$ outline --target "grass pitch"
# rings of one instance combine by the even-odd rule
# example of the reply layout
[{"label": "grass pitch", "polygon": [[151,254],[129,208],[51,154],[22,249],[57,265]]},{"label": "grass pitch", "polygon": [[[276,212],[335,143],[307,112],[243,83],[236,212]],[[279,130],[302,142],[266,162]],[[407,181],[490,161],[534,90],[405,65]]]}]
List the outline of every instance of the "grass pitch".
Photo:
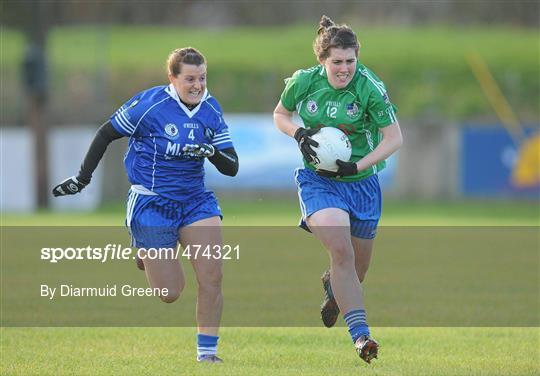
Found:
[{"label": "grass pitch", "polygon": [[[524,328],[495,327],[469,328],[443,327],[372,327],[372,333],[381,345],[380,359],[368,366],[356,356],[346,330],[343,326],[330,329],[315,327],[262,327],[246,328],[226,327],[221,329],[219,353],[226,361],[221,365],[196,364],[195,359],[195,328],[152,327],[144,328],[123,327],[111,328],[25,328],[5,327],[1,328],[1,375],[144,375],[148,374],[179,375],[316,375],[320,374],[423,375],[536,375],[540,373],[540,329],[536,326]],[[385,203],[382,225],[391,226],[431,225],[492,226],[538,226],[538,203],[487,202],[427,203]],[[222,200],[226,225],[294,225],[298,218],[296,203],[282,200],[257,200],[250,202]],[[43,212],[28,216],[20,215],[3,215],[2,222],[3,226],[90,225],[120,225],[123,219],[123,207],[114,205],[91,214],[75,213],[55,214]],[[178,312],[194,312],[193,304],[182,299],[169,307]],[[225,310],[235,309],[225,302]],[[317,279],[312,282],[320,290]],[[378,258],[376,266],[382,266]],[[3,281],[7,271],[3,270]],[[193,287],[194,281],[188,283]]]},{"label": "grass pitch", "polygon": [[196,364],[194,343],[196,332],[190,328],[30,328],[24,329],[4,328],[2,332],[2,375],[152,375],[366,375],[536,375],[540,372],[538,350],[540,329],[533,328],[372,328],[381,344],[380,358],[368,366],[355,355],[345,328],[222,328],[219,352],[226,362],[220,365]]},{"label": "grass pitch", "polygon": [[[466,201],[434,202],[414,201],[410,202],[385,200],[383,204],[383,213],[381,219],[380,226],[540,226],[540,210],[537,202],[515,201]],[[299,202],[293,197],[287,196],[283,199],[255,197],[251,200],[242,200],[220,196],[220,205],[224,214],[223,225],[228,226],[297,226],[300,217]],[[95,212],[52,212],[44,211],[31,214],[2,214],[2,225],[7,226],[122,226],[125,218],[125,208],[123,203],[107,205]]]}]

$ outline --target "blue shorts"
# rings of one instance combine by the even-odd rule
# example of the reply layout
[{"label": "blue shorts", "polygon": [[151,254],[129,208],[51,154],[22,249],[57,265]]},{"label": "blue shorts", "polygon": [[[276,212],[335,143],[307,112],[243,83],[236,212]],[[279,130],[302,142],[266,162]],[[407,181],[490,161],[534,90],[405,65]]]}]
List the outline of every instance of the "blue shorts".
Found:
[{"label": "blue shorts", "polygon": [[378,223],[381,215],[382,197],[377,174],[355,182],[340,182],[320,176],[310,169],[296,169],[295,176],[302,215],[300,226],[309,232],[306,219],[314,213],[325,208],[339,208],[349,213],[351,228],[351,235],[358,238],[371,239],[375,237]]},{"label": "blue shorts", "polygon": [[223,217],[215,195],[211,192],[205,192],[186,202],[171,200],[158,195],[146,195],[138,193],[130,189],[127,200],[126,224],[132,237],[132,246],[139,248],[176,248],[179,237],[179,229],[200,220],[216,216]]}]

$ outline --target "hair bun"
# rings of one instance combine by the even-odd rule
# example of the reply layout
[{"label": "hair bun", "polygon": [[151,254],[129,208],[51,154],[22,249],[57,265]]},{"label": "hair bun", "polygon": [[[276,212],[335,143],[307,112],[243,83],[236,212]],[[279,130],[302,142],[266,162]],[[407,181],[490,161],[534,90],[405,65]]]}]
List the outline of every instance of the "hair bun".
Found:
[{"label": "hair bun", "polygon": [[320,26],[324,28],[328,28],[332,26],[335,26],[335,24],[328,16],[324,15],[321,18],[320,22]]},{"label": "hair bun", "polygon": [[324,15],[321,18],[319,25],[320,25],[318,30],[316,34],[320,34],[325,30],[333,26],[335,26],[335,24],[328,16]]}]

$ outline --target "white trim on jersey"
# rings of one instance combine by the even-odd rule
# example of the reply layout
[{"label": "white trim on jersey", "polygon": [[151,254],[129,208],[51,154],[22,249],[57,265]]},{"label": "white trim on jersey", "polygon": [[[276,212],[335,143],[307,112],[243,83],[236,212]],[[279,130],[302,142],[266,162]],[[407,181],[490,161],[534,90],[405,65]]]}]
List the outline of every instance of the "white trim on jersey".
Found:
[{"label": "white trim on jersey", "polygon": [[157,147],[156,138],[150,132],[150,138],[151,136],[153,141],[154,147],[153,163],[152,168],[152,184],[151,188],[152,192],[154,190],[155,182],[155,174],[156,168],[155,170],[156,163]]},{"label": "white trim on jersey", "polygon": [[130,135],[130,136],[134,134],[137,128],[143,119],[149,111],[159,104],[168,99],[169,98],[166,98],[154,104],[146,110],[140,118],[135,126],[127,119],[124,114],[129,108],[126,109],[122,111],[114,118],[118,123],[123,130]]},{"label": "white trim on jersey", "polygon": [[[356,95],[351,92],[352,91],[347,90],[343,92],[348,93],[355,98],[356,98]],[[356,102],[360,103],[361,102],[355,101]]]},{"label": "white trim on jersey", "polygon": [[136,125],[133,133],[134,133],[137,127],[138,127],[142,120],[150,110],[154,108],[154,107],[168,99],[169,98],[166,98],[154,104],[144,112],[144,113],[140,118]]},{"label": "white trim on jersey", "polygon": [[215,140],[215,139],[227,137],[229,135],[229,131],[227,129],[227,131],[214,135],[213,139]]},{"label": "white trim on jersey", "polygon": [[126,207],[127,208],[126,213],[126,225],[129,229],[131,226],[131,221],[133,213],[133,211],[138,195],[138,193],[134,190],[130,190]]},{"label": "white trim on jersey", "polygon": [[228,130],[227,130],[223,132],[215,135],[214,136],[211,142],[213,146],[214,145],[218,145],[229,142],[233,142],[232,141],[230,137],[230,134]]},{"label": "white trim on jersey", "polygon": [[205,88],[203,95],[200,102],[199,103],[196,107],[191,110],[188,109],[185,105],[180,99],[173,84],[172,83],[170,84],[165,89],[165,90],[169,95],[171,97],[178,103],[180,107],[185,113],[189,118],[191,118],[198,112],[201,107],[202,103],[206,101],[209,97],[209,94],[207,89]]},{"label": "white trim on jersey", "polygon": [[301,222],[302,220],[306,221],[307,219],[307,211],[301,195],[302,189],[301,189],[298,181],[298,177],[300,169],[298,168],[297,168],[294,173],[295,177],[295,182],[298,187],[298,192],[297,192],[299,199],[300,206],[302,217]]},{"label": "white trim on jersey", "polygon": [[[374,150],[374,145],[371,132],[370,131],[366,129],[365,131],[366,137],[367,142],[371,152],[372,151]],[[375,173],[377,173],[377,168],[375,163],[372,167],[372,171]]]},{"label": "white trim on jersey", "polygon": [[[383,83],[374,79],[369,72],[365,68],[364,70],[360,70],[360,73],[368,79],[378,90],[382,97],[387,96],[389,96],[388,95]],[[393,106],[390,105],[390,110],[388,113],[393,124],[397,122],[397,117],[394,110]]]},{"label": "white trim on jersey", "polygon": [[396,123],[397,121],[397,115],[396,117],[395,112],[392,106],[391,105],[389,114],[392,121],[392,123]]},{"label": "white trim on jersey", "polygon": [[373,78],[367,69],[363,69],[365,70],[360,70],[360,73],[366,77],[378,90],[380,92],[381,96],[383,96],[387,93],[383,83],[378,81]]},{"label": "white trim on jersey", "polygon": [[[208,105],[217,113],[219,117],[220,123],[222,122],[222,113],[215,108],[210,102],[207,102]],[[211,98],[210,94],[207,99]]]},{"label": "white trim on jersey", "polygon": [[131,188],[132,191],[138,193],[136,194],[153,196],[158,195],[158,194],[148,189],[142,185],[132,185]]},{"label": "white trim on jersey", "polygon": [[117,112],[117,116],[116,114],[115,119],[120,127],[129,134],[130,134],[134,133],[135,127],[127,118],[125,115],[125,114],[126,109]]}]

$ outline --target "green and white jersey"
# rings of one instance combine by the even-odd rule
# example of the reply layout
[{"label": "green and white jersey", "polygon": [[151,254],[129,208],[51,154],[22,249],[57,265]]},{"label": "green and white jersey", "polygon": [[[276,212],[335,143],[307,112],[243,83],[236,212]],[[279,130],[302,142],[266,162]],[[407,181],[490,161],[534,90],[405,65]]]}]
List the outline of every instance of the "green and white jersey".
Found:
[{"label": "green and white jersey", "polygon": [[[285,80],[286,86],[281,96],[281,102],[284,107],[291,112],[296,111],[303,121],[306,128],[328,127],[335,127],[347,134],[352,146],[351,162],[356,162],[372,151],[382,139],[381,128],[396,122],[396,108],[390,101],[385,86],[376,75],[363,65],[359,64],[351,82],[344,89],[334,89],[328,82],[325,68],[321,65],[295,72],[292,77]],[[347,176],[335,180],[344,181],[356,181],[367,177],[376,173],[385,167],[385,160],[352,176]],[[304,161],[305,167],[314,170],[313,166]]]}]

